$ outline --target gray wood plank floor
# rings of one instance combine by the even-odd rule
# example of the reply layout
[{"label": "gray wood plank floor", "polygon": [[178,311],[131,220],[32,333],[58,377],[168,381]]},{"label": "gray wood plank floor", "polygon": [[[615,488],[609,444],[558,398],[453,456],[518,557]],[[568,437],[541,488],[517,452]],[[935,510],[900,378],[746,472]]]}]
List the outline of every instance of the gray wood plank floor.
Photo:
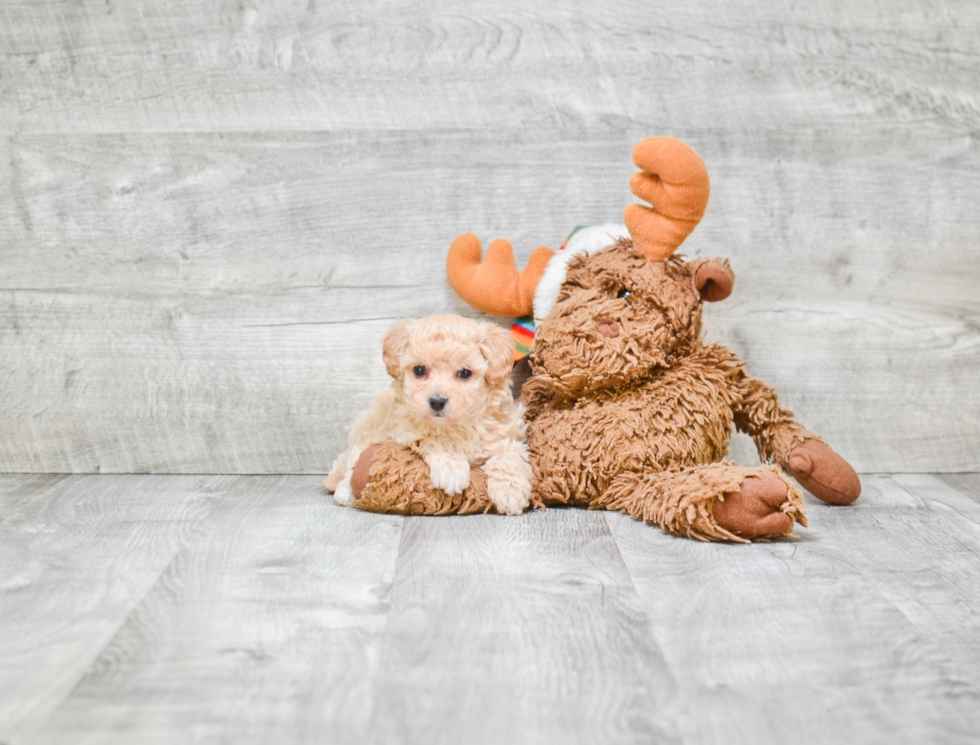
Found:
[{"label": "gray wood plank floor", "polygon": [[0,743],[45,743],[330,742],[511,743],[976,743],[980,728],[980,475],[865,475],[865,495],[846,509],[809,501],[811,527],[794,540],[747,546],[704,544],[669,536],[620,514],[554,509],[518,517],[408,518],[374,515],[334,506],[312,476],[0,476]]}]

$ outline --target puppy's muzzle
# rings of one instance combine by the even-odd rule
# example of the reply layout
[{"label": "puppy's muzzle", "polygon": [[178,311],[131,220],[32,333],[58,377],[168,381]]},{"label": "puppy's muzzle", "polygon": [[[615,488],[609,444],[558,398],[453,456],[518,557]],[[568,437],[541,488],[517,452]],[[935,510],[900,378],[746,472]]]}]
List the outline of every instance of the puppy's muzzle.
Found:
[{"label": "puppy's muzzle", "polygon": [[429,406],[433,411],[437,413],[441,412],[445,409],[448,399],[438,395],[434,395],[429,397]]}]

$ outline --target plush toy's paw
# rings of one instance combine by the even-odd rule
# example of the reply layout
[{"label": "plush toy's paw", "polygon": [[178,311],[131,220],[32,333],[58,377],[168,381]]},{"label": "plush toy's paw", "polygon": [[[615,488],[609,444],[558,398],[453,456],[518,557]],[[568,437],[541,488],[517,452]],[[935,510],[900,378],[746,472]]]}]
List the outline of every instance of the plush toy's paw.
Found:
[{"label": "plush toy's paw", "polygon": [[828,446],[817,440],[807,440],[799,445],[792,451],[788,460],[789,472],[803,487],[822,500],[833,504],[846,505],[857,499],[861,491],[860,479],[850,464]]},{"label": "plush toy's paw", "polygon": [[776,473],[763,472],[745,477],[738,491],[726,493],[723,499],[718,499],[714,502],[713,511],[715,519],[720,526],[734,534],[746,538],[755,538],[784,535],[791,531],[794,521],[792,517],[780,510],[780,506],[786,501],[788,492],[787,485]]},{"label": "plush toy's paw", "polygon": [[350,506],[356,499],[351,487],[350,481],[345,480],[338,484],[334,492],[334,500],[338,505],[345,506]]},{"label": "plush toy's paw", "polygon": [[430,453],[425,457],[430,469],[430,475],[433,486],[443,491],[448,495],[452,496],[461,493],[470,483],[470,466],[466,458],[460,454],[443,452]]}]

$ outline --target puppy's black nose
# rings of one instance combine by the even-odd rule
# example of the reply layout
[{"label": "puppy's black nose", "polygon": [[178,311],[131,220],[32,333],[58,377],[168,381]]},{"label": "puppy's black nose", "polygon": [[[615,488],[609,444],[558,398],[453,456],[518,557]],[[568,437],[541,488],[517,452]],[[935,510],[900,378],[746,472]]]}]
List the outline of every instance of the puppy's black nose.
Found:
[{"label": "puppy's black nose", "polygon": [[436,412],[442,411],[445,407],[447,402],[447,398],[438,395],[434,395],[429,398],[429,405],[432,410]]}]

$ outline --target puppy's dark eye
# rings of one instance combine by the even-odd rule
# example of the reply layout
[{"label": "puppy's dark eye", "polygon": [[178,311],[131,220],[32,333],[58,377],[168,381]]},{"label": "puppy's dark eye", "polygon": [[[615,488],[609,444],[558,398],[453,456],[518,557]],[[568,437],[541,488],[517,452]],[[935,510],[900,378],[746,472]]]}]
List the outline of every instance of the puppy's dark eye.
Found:
[{"label": "puppy's dark eye", "polygon": [[468,369],[463,368],[457,374],[460,379],[465,380],[469,379],[472,375],[472,372]]},{"label": "puppy's dark eye", "polygon": [[631,291],[625,288],[621,288],[617,294],[617,298],[621,299],[625,299],[629,297],[632,293]]},{"label": "puppy's dark eye", "polygon": [[427,371],[425,366],[421,365],[417,365],[413,368],[413,372],[415,376],[420,378],[425,376]]}]

